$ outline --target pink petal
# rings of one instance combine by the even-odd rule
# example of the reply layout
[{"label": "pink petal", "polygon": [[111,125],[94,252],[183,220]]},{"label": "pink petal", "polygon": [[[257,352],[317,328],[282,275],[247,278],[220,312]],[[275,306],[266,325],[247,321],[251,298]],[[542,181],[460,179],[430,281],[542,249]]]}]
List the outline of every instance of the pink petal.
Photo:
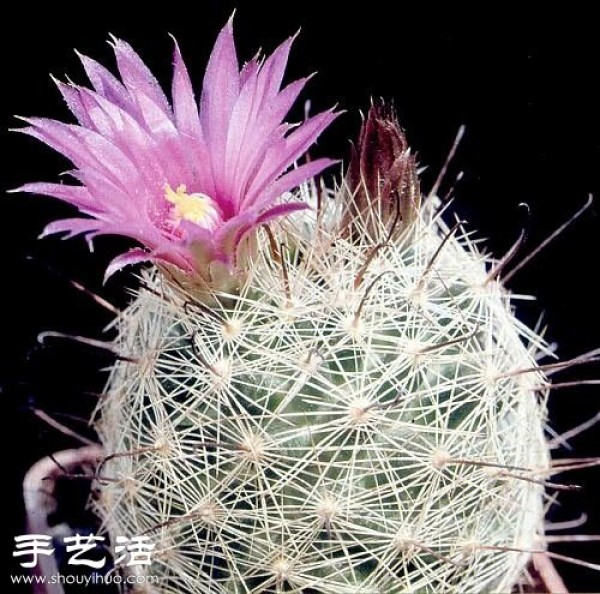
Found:
[{"label": "pink petal", "polygon": [[310,118],[288,136],[271,146],[262,166],[248,190],[242,203],[243,207],[249,207],[259,198],[260,194],[278,174],[286,169],[308,150],[325,128],[329,126],[339,114],[332,111],[327,111]]},{"label": "pink petal", "polygon": [[192,86],[185,63],[182,58],[179,46],[174,38],[174,71],[172,87],[173,108],[176,124],[179,130],[184,134],[188,134],[195,138],[202,138],[202,132],[200,124],[199,113]]},{"label": "pink petal", "polygon": [[[275,97],[280,87],[293,39],[292,37],[280,45],[261,67],[255,62],[248,63],[243,70],[243,83],[231,116],[228,139],[228,155],[241,147],[243,138],[248,127],[257,124],[265,124],[258,115],[261,108],[265,108],[265,115],[271,111],[272,101]],[[278,125],[287,112],[287,109],[278,119],[266,127],[270,127]]]},{"label": "pink petal", "polygon": [[150,253],[140,248],[135,248],[114,258],[109,264],[104,275],[104,283],[114,274],[126,266],[149,261],[153,258]]},{"label": "pink petal", "polygon": [[[81,104],[86,113],[89,123],[86,127],[94,131],[112,141],[119,135],[114,132],[122,127],[122,119],[120,116],[116,119],[115,114],[122,110],[99,95],[88,89],[82,89],[79,95]],[[103,105],[110,105],[113,111],[107,111]]]},{"label": "pink petal", "polygon": [[147,96],[163,113],[167,117],[171,117],[171,109],[168,101],[158,82],[139,56],[128,43],[115,38],[113,46],[117,62],[117,64],[123,83],[130,93],[130,94],[141,93]]},{"label": "pink petal", "polygon": [[213,244],[215,247],[215,256],[221,261],[230,265],[233,263],[237,246],[239,242],[245,233],[256,226],[257,213],[253,211],[246,211],[225,222],[214,234]]},{"label": "pink petal", "polygon": [[139,193],[135,188],[129,192],[122,187],[114,184],[101,173],[88,167],[85,171],[81,171],[78,177],[96,199],[98,206],[106,216],[111,216],[119,221],[126,217],[132,217],[135,221],[143,216],[143,210],[139,205],[144,203],[138,199]]},{"label": "pink petal", "polygon": [[199,190],[208,195],[217,198],[216,190],[212,168],[210,165],[210,153],[208,148],[204,142],[199,138],[194,138],[187,136],[182,136],[179,140],[183,151],[186,156],[186,160],[189,165],[187,177],[179,183],[186,183],[189,189]]},{"label": "pink petal", "polygon": [[41,140],[68,158],[79,168],[88,167],[101,171],[118,183],[122,180],[128,178],[133,165],[123,152],[105,138],[92,130],[48,119],[34,118],[28,118],[24,120],[32,126],[19,130]]},{"label": "pink petal", "polygon": [[256,203],[255,207],[260,208],[272,203],[286,192],[291,190],[299,185],[308,179],[313,178],[327,168],[339,162],[328,158],[322,158],[301,165],[293,169],[271,184],[266,190],[262,198]]},{"label": "pink petal", "polygon": [[[261,144],[250,138],[256,135],[255,131],[257,127],[265,131],[267,136],[274,126],[278,126],[290,107],[280,114],[278,109],[273,115],[273,102],[281,85],[291,46],[295,38],[290,38],[280,45],[259,69],[252,61],[244,70],[244,81],[232,112],[227,140],[226,155],[228,184],[221,188],[239,203],[241,186],[237,174],[238,170],[248,171],[248,160],[252,160],[261,154]],[[259,113],[262,106],[264,110],[264,118]]]},{"label": "pink petal", "polygon": [[174,137],[178,135],[177,129],[169,115],[165,113],[162,107],[154,101],[152,97],[140,91],[134,90],[130,92],[140,109],[140,111],[148,130],[152,136],[163,137]]},{"label": "pink petal", "polygon": [[59,81],[55,81],[56,84],[68,107],[75,116],[81,125],[88,127],[92,127],[92,123],[90,118],[81,99],[79,89],[74,85],[63,83]]},{"label": "pink petal", "polygon": [[260,66],[258,56],[245,63],[240,72],[240,87],[242,87],[247,83],[248,79],[255,76]]},{"label": "pink petal", "polygon": [[88,112],[93,119],[93,125],[99,133],[118,145],[134,164],[137,172],[150,185],[160,186],[168,178],[164,171],[167,164],[161,151],[156,149],[154,140],[141,124],[128,113],[99,95],[87,89],[82,89],[81,96]]},{"label": "pink petal", "polygon": [[52,234],[67,233],[67,235],[62,239],[68,239],[80,234],[98,231],[102,225],[97,219],[69,218],[52,222],[46,226],[38,238],[43,238]]},{"label": "pink petal", "polygon": [[57,198],[77,207],[81,210],[89,213],[100,210],[94,198],[86,187],[80,186],[72,186],[72,185],[38,182],[26,184],[14,191],[44,195]]},{"label": "pink petal", "polygon": [[281,121],[289,111],[301,92],[312,77],[310,76],[298,80],[291,83],[281,90],[269,105],[267,110],[263,117],[273,120]]},{"label": "pink petal", "polygon": [[136,111],[127,90],[119,80],[115,77],[103,66],[94,60],[82,54],[77,54],[90,81],[96,92],[105,98],[133,115]]},{"label": "pink petal", "polygon": [[[235,163],[230,163],[231,175],[231,193],[236,202],[236,207],[238,211],[243,195],[247,191],[248,182],[254,172],[258,171],[265,158],[265,150],[273,141],[273,137],[279,134],[279,130],[284,130],[278,126],[295,101],[309,79],[305,78],[294,82],[289,85],[275,97],[264,113],[253,119],[248,114],[241,111],[242,93],[232,116],[232,121],[228,143],[228,152],[238,151],[238,159]],[[247,123],[242,136],[238,131],[242,129],[241,125],[235,125],[235,119],[245,117]],[[240,111],[238,117],[238,104]]]},{"label": "pink petal", "polygon": [[310,207],[305,203],[299,202],[291,203],[279,204],[261,213],[256,222],[256,227],[274,218],[278,218],[300,210],[305,210]]},{"label": "pink petal", "polygon": [[203,131],[210,151],[214,177],[218,190],[226,174],[226,163],[225,159],[228,128],[232,112],[240,90],[240,79],[232,26],[232,18],[230,18],[218,37],[208,63],[204,79],[203,89],[201,97],[200,119]]},{"label": "pink petal", "polygon": [[[295,40],[295,36],[289,38],[279,45],[265,62],[259,73],[260,84],[264,89],[262,93],[263,101],[269,101],[276,95],[280,88],[282,83],[290,52],[292,45]],[[263,103],[260,107],[264,107]]]}]

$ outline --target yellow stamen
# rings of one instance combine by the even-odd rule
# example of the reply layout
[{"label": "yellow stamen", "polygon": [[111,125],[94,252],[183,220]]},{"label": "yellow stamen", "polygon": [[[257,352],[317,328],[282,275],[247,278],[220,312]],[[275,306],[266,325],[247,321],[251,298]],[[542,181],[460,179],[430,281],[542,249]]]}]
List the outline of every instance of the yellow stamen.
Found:
[{"label": "yellow stamen", "polygon": [[202,226],[211,226],[217,214],[213,201],[210,197],[202,193],[194,193],[188,194],[186,185],[180,184],[174,192],[170,184],[165,184],[164,188],[165,192],[165,199],[175,205],[173,213],[176,219],[180,220],[183,219]]}]

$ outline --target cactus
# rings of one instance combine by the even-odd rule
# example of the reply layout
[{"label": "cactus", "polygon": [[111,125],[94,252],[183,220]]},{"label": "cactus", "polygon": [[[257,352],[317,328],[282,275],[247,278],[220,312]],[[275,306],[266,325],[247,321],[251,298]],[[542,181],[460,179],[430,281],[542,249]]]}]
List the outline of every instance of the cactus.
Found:
[{"label": "cactus", "polygon": [[[116,49],[124,85],[110,87],[106,72],[85,59],[97,94],[70,86],[60,87],[89,139],[107,138],[115,151],[100,165],[91,142],[68,148],[86,186],[56,187],[38,183],[24,188],[71,201],[92,218],[56,223],[49,231],[95,234],[109,232],[133,235],[146,247],[124,255],[109,271],[131,262],[151,260],[131,303],[115,321],[117,351],[123,355],[114,366],[94,421],[107,457],[101,467],[94,504],[110,536],[147,534],[156,546],[151,567],[132,568],[160,578],[159,585],[146,584],[140,592],[240,594],[268,592],[323,594],[426,592],[508,592],[522,580],[532,553],[543,549],[544,485],[550,462],[544,434],[547,383],[535,360],[548,351],[542,339],[513,316],[514,299],[498,280],[498,263],[481,253],[462,223],[446,225],[436,196],[421,197],[414,160],[393,114],[377,106],[369,112],[346,180],[333,190],[309,179],[331,162],[320,159],[283,173],[336,114],[325,112],[282,139],[278,121],[267,142],[289,150],[266,182],[258,176],[230,182],[236,168],[219,166],[220,134],[209,134],[220,113],[200,115],[198,142],[213,158],[211,184],[204,186],[168,161],[197,131],[189,79],[176,49],[173,113],[129,46],[117,41]],[[262,64],[251,62],[238,78],[229,23],[222,33],[209,64],[201,108],[209,112],[219,92],[233,88],[218,76],[236,78],[239,100],[227,117],[235,117],[249,80],[276,102],[287,90],[267,89],[260,73],[282,71],[290,42]],[[153,191],[162,219],[150,209],[134,235],[125,208],[114,215],[120,192],[131,185],[131,170],[117,167],[123,131],[110,126],[118,114],[130,137],[139,126],[125,159],[140,166],[146,150],[165,174]],[[56,127],[31,119],[28,131],[60,149]],[[167,157],[141,133],[170,141]],[[145,189],[161,175],[142,171],[137,181]],[[103,184],[116,195],[113,203],[96,196]],[[246,188],[230,205],[222,196],[233,188]],[[59,133],[75,142],[85,135],[67,128]],[[241,163],[273,154],[242,154]],[[146,207],[150,198],[142,190],[134,196]]]},{"label": "cactus", "polygon": [[145,273],[143,287],[118,322],[118,349],[136,360],[115,365],[96,423],[106,451],[118,454],[103,469],[119,481],[102,484],[99,508],[111,534],[152,534],[159,551],[151,571],[165,577],[163,591],[192,592],[467,592],[507,591],[520,579],[531,550],[538,550],[543,518],[542,487],[533,479],[549,465],[543,432],[544,400],[536,391],[544,378],[517,372],[534,366],[534,355],[542,346],[537,336],[514,320],[507,292],[496,282],[486,282],[486,262],[466,234],[455,239],[439,217],[423,211],[403,239],[379,251],[356,287],[356,279],[374,243],[368,237],[356,244],[320,223],[309,239],[288,223],[277,233],[280,261],[265,247],[251,263],[251,274],[237,294],[220,294],[210,309],[155,272]]}]

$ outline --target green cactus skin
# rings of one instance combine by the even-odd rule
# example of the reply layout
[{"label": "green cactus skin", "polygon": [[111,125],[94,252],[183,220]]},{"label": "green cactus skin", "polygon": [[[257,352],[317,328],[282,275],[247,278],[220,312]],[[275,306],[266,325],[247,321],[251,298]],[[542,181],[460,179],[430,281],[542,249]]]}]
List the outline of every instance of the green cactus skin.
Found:
[{"label": "green cactus skin", "polygon": [[271,243],[261,236],[247,276],[238,292],[217,295],[213,303],[197,299],[156,270],[147,272],[133,302],[116,321],[118,350],[135,360],[116,363],[95,421],[108,458],[103,466],[96,505],[110,536],[148,534],[156,545],[154,563],[144,571],[160,578],[160,584],[139,586],[135,592],[236,594],[290,592],[310,594],[360,594],[508,592],[522,580],[532,552],[543,550],[544,480],[548,475],[549,455],[544,435],[547,382],[534,363],[537,356],[548,351],[542,339],[513,316],[514,299],[489,272],[494,264],[459,225],[449,230],[430,199],[411,226],[390,244],[382,245],[387,223],[371,211],[361,240],[351,239],[336,221],[340,198],[326,200],[315,225],[299,214],[271,228]]}]

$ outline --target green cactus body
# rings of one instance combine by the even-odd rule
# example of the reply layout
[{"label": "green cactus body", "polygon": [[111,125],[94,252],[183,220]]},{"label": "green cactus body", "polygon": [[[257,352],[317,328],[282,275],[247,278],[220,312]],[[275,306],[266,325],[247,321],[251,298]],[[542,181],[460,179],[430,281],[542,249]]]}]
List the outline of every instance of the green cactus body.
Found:
[{"label": "green cactus body", "polygon": [[[436,214],[431,200],[404,232],[383,246],[389,224],[370,213],[369,232],[354,240],[323,211],[312,227],[301,213],[272,226],[270,242],[263,235],[239,290],[217,295],[213,301],[197,298],[154,269],[144,276],[142,286],[128,309],[116,321],[118,350],[134,360],[117,362],[97,414],[97,428],[109,459],[102,467],[97,506],[111,536],[148,534],[156,545],[153,564],[146,572],[160,577],[160,585],[144,584],[141,592],[216,593],[302,592],[308,594],[393,594],[403,592],[508,592],[522,579],[532,551],[543,549],[543,485],[550,463],[544,436],[546,381],[536,369],[535,358],[545,347],[542,339],[513,318],[511,295],[488,275],[492,264],[460,228],[450,230]],[[325,211],[340,212],[334,199]]]}]

